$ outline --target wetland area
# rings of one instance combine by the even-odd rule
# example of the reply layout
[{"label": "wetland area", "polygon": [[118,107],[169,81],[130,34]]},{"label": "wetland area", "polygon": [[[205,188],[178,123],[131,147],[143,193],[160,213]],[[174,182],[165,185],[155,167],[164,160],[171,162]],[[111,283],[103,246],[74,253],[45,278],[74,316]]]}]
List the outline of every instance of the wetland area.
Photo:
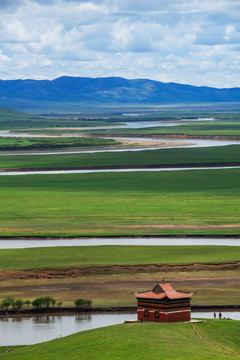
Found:
[{"label": "wetland area", "polygon": [[[237,118],[226,120],[209,113],[209,116],[198,116],[188,119],[168,121],[145,119],[129,115],[130,121],[124,115],[113,122],[97,126],[55,127],[38,128],[33,125],[32,129],[3,128],[0,134],[2,145],[16,147],[9,150],[0,149],[0,193],[1,198],[0,221],[0,263],[1,297],[11,296],[22,299],[32,299],[44,295],[50,295],[68,307],[73,307],[74,298],[91,298],[94,307],[104,308],[131,307],[137,306],[133,292],[149,288],[164,277],[177,288],[197,292],[192,301],[192,305],[209,306],[239,305],[240,233],[239,204],[240,126]],[[136,317],[135,312],[123,314],[102,314],[52,315],[0,317],[0,331],[1,345],[31,344],[61,337],[81,331],[123,322]],[[191,317],[212,318],[212,311],[193,313]],[[225,309],[222,316],[239,320],[239,312],[229,312]],[[84,148],[71,140],[90,139]],[[101,144],[101,137],[110,143]]]}]

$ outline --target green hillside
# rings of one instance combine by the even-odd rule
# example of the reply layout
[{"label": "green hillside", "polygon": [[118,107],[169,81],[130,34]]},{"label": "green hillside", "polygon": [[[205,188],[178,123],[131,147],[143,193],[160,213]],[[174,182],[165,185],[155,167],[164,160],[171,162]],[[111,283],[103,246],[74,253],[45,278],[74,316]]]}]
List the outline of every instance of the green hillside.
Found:
[{"label": "green hillside", "polygon": [[0,121],[16,120],[14,121],[21,120],[31,118],[32,116],[26,113],[9,108],[5,107],[0,107]]},{"label": "green hillside", "polygon": [[[126,359],[130,360],[183,359],[205,360],[216,359],[240,359],[240,345],[239,341],[240,327],[240,321],[218,320],[194,324],[172,323],[165,324],[143,323],[125,324],[112,326],[78,333],[64,338],[29,346],[18,347],[11,353],[2,353],[1,359],[32,360],[73,360],[78,359],[91,360],[95,359],[102,360],[122,360]],[[6,347],[1,349],[3,352]]]}]

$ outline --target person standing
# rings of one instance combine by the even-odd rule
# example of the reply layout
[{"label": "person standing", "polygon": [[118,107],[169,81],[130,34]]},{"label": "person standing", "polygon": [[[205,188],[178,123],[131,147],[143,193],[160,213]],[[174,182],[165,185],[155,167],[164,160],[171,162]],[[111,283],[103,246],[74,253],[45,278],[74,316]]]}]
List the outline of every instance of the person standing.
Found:
[{"label": "person standing", "polygon": [[222,317],[221,311],[219,314],[219,319],[223,318]]},{"label": "person standing", "polygon": [[216,317],[216,312],[214,312],[214,320]]}]

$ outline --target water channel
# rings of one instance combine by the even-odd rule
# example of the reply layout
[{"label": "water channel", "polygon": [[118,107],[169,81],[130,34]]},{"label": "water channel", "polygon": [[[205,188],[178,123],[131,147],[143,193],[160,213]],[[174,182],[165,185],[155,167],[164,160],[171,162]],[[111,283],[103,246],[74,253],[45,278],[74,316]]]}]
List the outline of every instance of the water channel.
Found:
[{"label": "water channel", "polygon": [[[120,140],[134,140],[163,141],[167,144],[169,141],[169,146],[140,147],[136,148],[127,148],[96,150],[55,150],[31,152],[29,151],[24,151],[19,155],[47,155],[87,153],[117,152],[135,151],[156,150],[175,148],[182,148],[187,146],[191,148],[198,147],[211,147],[218,146],[239,145],[240,141],[234,140],[215,140],[193,139],[168,139],[164,138],[138,137],[129,137],[120,138],[122,137],[116,137],[113,139]],[[153,122],[149,121],[149,122],[138,121],[130,122],[123,122],[121,126],[118,125],[114,126],[101,127],[102,130],[106,129],[129,128],[136,129],[156,127],[169,127],[182,125],[186,122],[193,121],[212,121],[217,120],[212,118],[199,118],[197,119],[182,119],[175,123],[163,122],[165,121]],[[0,137],[53,137],[53,135],[19,133],[15,133],[11,131],[6,130],[2,130],[0,133]],[[82,135],[76,134],[54,135],[54,137],[82,137]],[[0,155],[16,156],[16,152],[1,152]],[[179,144],[174,146],[173,142],[177,142]],[[68,128],[63,128],[60,130],[68,130]],[[97,126],[95,129],[98,130]]]},{"label": "water channel", "polygon": [[[116,137],[115,140],[133,140],[162,141],[165,143],[169,142],[170,146],[160,146],[128,148],[107,149],[83,150],[50,150],[48,151],[40,150],[36,152],[28,151],[21,151],[21,153],[1,151],[0,155],[9,156],[23,155],[27,156],[36,155],[47,155],[70,154],[94,153],[117,152],[125,152],[129,151],[134,152],[145,151],[158,150],[180,148],[191,148],[223,146],[234,145],[239,145],[240,141],[234,140],[213,140],[191,139],[168,139],[164,138],[136,137],[126,137],[122,138],[120,137]],[[173,142],[181,143],[183,145],[174,145]]]},{"label": "water channel", "polygon": [[[93,129],[97,130],[102,129],[102,130],[109,129],[136,129],[156,127],[169,127],[182,125],[186,122],[192,121],[196,122],[197,121],[213,121],[218,119],[210,118],[199,118],[197,119],[182,119],[175,122],[161,121],[135,121],[127,122],[125,121],[121,122],[121,125],[113,125],[97,127],[83,127],[67,128],[61,127],[63,128],[58,128],[59,132],[65,130],[84,130]],[[0,137],[58,137],[80,137],[83,135],[75,134],[67,134],[61,135],[63,134],[57,135],[36,134],[26,133],[20,131],[15,133],[11,130],[0,130]],[[56,128],[48,128],[44,130],[56,130]],[[45,129],[36,129],[42,131]]]},{"label": "water channel", "polygon": [[[133,320],[137,318],[136,313],[103,313],[99,314],[91,313],[86,314],[54,316],[48,315],[21,317],[0,317],[0,346],[28,345],[63,337],[78,332],[116,324],[124,323],[127,320]],[[236,320],[240,320],[240,311],[222,311],[222,317],[229,318]],[[206,312],[192,312],[192,318],[213,318],[213,311],[208,311]]]},{"label": "water channel", "polygon": [[0,249],[14,249],[31,248],[48,247],[71,246],[100,246],[109,245],[113,246],[116,245],[153,246],[177,246],[175,245],[184,246],[208,245],[217,246],[240,246],[240,239],[236,238],[227,237],[223,238],[219,237],[210,238],[204,237],[196,238],[192,237],[188,238],[175,238],[169,237],[165,238],[159,237],[152,237],[145,238],[139,237],[135,238],[127,237],[122,238],[121,237],[117,238],[92,238],[70,239],[54,239],[20,240],[0,239]]},{"label": "water channel", "polygon": [[96,169],[90,170],[92,169],[80,170],[53,170],[19,171],[4,171],[0,172],[0,176],[31,175],[50,175],[73,174],[79,174],[94,173],[123,172],[152,172],[175,171],[180,171],[203,170],[208,170],[231,169],[239,169],[240,166],[218,166],[214,167],[183,167],[177,168],[179,167],[173,168],[140,168],[118,169]]}]

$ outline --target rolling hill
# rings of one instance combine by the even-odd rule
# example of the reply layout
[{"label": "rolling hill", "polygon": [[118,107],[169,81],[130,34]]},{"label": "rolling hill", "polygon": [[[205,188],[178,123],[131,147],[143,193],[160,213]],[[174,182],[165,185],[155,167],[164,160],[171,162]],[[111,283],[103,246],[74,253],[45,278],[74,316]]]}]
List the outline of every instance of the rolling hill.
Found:
[{"label": "rolling hill", "polygon": [[131,104],[169,104],[223,102],[240,102],[240,88],[232,88],[220,89],[208,87],[199,87],[174,83],[166,83],[145,79],[138,79],[132,80],[116,77],[98,78],[76,77],[70,77],[64,76],[53,80],[34,80],[30,79],[22,80],[0,80],[0,106],[9,106],[18,109],[31,107],[32,104],[41,106],[41,103],[64,103],[71,104],[78,103]]}]

